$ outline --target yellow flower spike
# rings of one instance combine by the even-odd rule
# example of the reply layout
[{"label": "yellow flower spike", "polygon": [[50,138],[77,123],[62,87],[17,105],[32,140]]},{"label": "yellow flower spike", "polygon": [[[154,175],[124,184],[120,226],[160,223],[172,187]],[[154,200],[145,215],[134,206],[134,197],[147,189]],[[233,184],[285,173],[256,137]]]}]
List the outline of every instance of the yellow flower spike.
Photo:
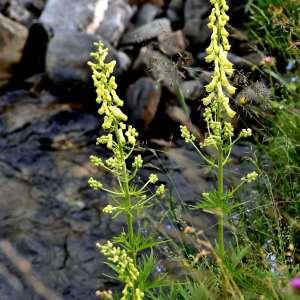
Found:
[{"label": "yellow flower spike", "polygon": [[214,62],[214,71],[210,83],[205,86],[208,95],[202,100],[205,106],[211,105],[212,109],[214,113],[225,111],[230,118],[234,117],[235,113],[229,104],[229,101],[225,95],[225,91],[230,94],[234,94],[235,88],[230,84],[227,76],[231,76],[234,71],[233,67],[227,56],[227,52],[230,47],[228,40],[228,36],[229,34],[225,27],[229,19],[226,12],[229,8],[225,0],[210,0],[213,8],[209,17],[209,27],[212,31],[211,38],[211,42],[207,49],[207,55],[205,59],[207,63]]},{"label": "yellow flower spike", "polygon": [[118,107],[114,106],[110,106],[109,109],[113,116],[119,121],[127,121],[128,118]]}]

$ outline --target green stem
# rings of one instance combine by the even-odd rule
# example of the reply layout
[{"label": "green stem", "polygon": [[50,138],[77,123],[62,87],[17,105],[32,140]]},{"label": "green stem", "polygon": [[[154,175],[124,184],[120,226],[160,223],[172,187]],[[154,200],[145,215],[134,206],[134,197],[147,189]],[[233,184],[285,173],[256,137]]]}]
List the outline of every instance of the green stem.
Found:
[{"label": "green stem", "polygon": [[217,241],[220,253],[220,258],[224,261],[225,252],[224,245],[224,214],[223,210],[224,192],[224,178],[223,151],[221,146],[218,150],[218,172],[217,176],[218,188],[218,195],[219,199],[220,209],[218,216],[217,215],[218,221],[218,226]]},{"label": "green stem", "polygon": [[[117,138],[119,151],[122,163],[122,177],[121,181],[124,194],[124,199],[126,203],[127,209],[128,207],[127,216],[127,223],[129,242],[133,250],[134,231],[133,228],[133,218],[131,212],[131,208],[132,206],[130,193],[129,186],[129,182],[128,173],[126,165],[126,158],[124,154],[123,147],[120,136],[118,130],[118,123],[115,119],[114,125],[114,129],[116,137]],[[136,253],[133,253],[133,256],[135,260]]]}]

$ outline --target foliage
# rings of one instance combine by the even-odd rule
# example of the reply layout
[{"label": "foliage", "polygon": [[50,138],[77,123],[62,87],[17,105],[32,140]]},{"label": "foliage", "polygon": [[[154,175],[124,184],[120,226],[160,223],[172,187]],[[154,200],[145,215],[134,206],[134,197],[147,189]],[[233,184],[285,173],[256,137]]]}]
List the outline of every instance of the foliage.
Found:
[{"label": "foliage", "polygon": [[252,37],[258,44],[264,52],[275,55],[277,54],[286,59],[290,58],[299,59],[300,51],[299,47],[300,33],[300,4],[298,0],[249,0],[246,9],[251,13],[251,21],[249,25],[249,29]]}]

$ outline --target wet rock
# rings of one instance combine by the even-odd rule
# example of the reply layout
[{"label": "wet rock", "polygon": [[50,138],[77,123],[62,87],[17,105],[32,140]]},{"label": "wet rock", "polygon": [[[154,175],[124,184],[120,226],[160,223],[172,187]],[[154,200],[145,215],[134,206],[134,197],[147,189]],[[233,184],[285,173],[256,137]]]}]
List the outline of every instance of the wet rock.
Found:
[{"label": "wet rock", "polygon": [[159,82],[164,86],[168,88],[172,93],[176,94],[177,89],[180,84],[182,80],[181,75],[176,66],[174,62],[164,55],[158,51],[153,50],[149,47],[143,47],[140,51],[139,55],[134,64],[133,68],[136,69],[143,68],[151,77]]},{"label": "wet rock", "polygon": [[146,77],[142,77],[133,84],[129,86],[127,91],[126,98],[126,105],[128,108],[130,118],[137,126],[142,128],[143,130],[147,130],[156,113],[160,101],[161,93],[161,89],[159,85],[153,79]]},{"label": "wet rock", "polygon": [[161,8],[158,6],[150,3],[146,3],[139,9],[137,14],[136,17],[135,25],[137,26],[141,26],[151,22],[155,19],[156,16],[162,12]]},{"label": "wet rock", "polygon": [[207,26],[208,22],[206,17],[210,10],[210,5],[208,0],[188,0],[185,2],[184,13],[184,18],[185,22],[183,31],[192,44],[197,45],[201,45],[207,41],[210,35],[210,31]]},{"label": "wet rock", "polygon": [[63,1],[59,0],[49,0],[40,18],[40,22],[51,29],[55,32],[85,32],[97,34],[101,34],[105,38],[114,45],[117,44],[119,39],[126,27],[133,13],[133,9],[123,0],[77,0],[79,1],[67,0]]},{"label": "wet rock", "polygon": [[121,43],[124,44],[133,44],[140,43],[156,38],[162,33],[172,32],[171,31],[171,25],[169,20],[165,18],[161,18],[153,21],[128,32],[123,36]]},{"label": "wet rock", "polygon": [[182,31],[178,29],[178,31],[166,33],[164,32],[159,35],[158,39],[159,45],[159,49],[165,54],[169,56],[175,55],[185,50],[186,48],[186,42]]},{"label": "wet rock", "polygon": [[8,83],[13,76],[15,70],[14,69],[19,62],[21,61],[25,44],[28,36],[28,32],[27,28],[22,25],[15,22],[0,14],[0,87]]},{"label": "wet rock", "polygon": [[[81,32],[83,33],[67,33],[66,35],[60,34],[55,35],[49,44],[46,56],[46,71],[48,76],[53,83],[59,87],[62,87],[67,90],[78,90],[87,88],[91,83],[91,74],[87,62],[91,59],[90,54],[94,49],[94,42],[99,41],[99,37]],[[117,61],[116,74],[120,74],[129,67],[130,60],[125,53],[119,52],[110,47],[110,53],[107,60],[115,59]]]}]

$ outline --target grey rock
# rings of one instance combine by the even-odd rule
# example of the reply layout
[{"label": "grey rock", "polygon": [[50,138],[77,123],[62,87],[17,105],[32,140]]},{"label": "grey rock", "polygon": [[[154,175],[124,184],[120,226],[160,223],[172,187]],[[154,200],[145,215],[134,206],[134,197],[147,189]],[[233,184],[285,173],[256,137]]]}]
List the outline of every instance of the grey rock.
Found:
[{"label": "grey rock", "polygon": [[211,7],[209,1],[207,0],[187,0],[185,1],[184,12],[184,17],[185,21],[197,19],[203,19],[204,16],[209,12]]},{"label": "grey rock", "polygon": [[47,0],[25,0],[25,3],[26,7],[27,7],[32,10],[34,9],[38,11],[39,12],[41,12],[43,9]]},{"label": "grey rock", "polygon": [[183,0],[171,0],[169,4],[166,12],[167,16],[171,21],[172,22],[180,22],[183,14],[183,6],[184,8]]},{"label": "grey rock", "polygon": [[148,129],[149,125],[155,116],[160,101],[161,93],[161,89],[159,84],[152,79],[147,77],[142,77],[134,83],[128,87],[126,95],[126,105],[128,108],[130,118],[133,123],[144,130]]},{"label": "grey rock", "polygon": [[[103,13],[97,5],[94,17],[94,22],[90,24],[88,28],[87,27],[87,32],[101,35],[105,40],[115,46],[118,42],[126,28],[132,16],[134,11],[132,7],[127,4],[125,0],[109,0],[108,7],[105,13],[105,16],[99,24],[97,24],[97,20],[101,20],[99,16]],[[98,9],[98,15],[96,14]]]},{"label": "grey rock", "polygon": [[29,10],[27,8],[25,5],[24,1],[18,0],[10,0],[10,3],[7,10],[7,15],[12,19],[26,26],[28,26],[32,23],[35,18],[34,14]]},{"label": "grey rock", "polygon": [[28,31],[27,28],[20,24],[13,21],[1,14],[0,15],[0,87],[8,83],[13,76],[14,72],[14,69],[18,63],[20,63],[22,58],[24,47],[26,43],[28,35]]},{"label": "grey rock", "polygon": [[168,8],[177,11],[175,12],[180,12],[183,8],[184,1],[182,0],[171,0],[169,3]]},{"label": "grey rock", "polygon": [[136,16],[136,20],[135,25],[137,26],[141,26],[151,22],[155,19],[156,16],[162,12],[162,9],[158,6],[150,3],[146,3],[139,9]]},{"label": "grey rock", "polygon": [[[65,86],[66,89],[86,88],[91,82],[91,74],[87,62],[91,59],[90,54],[94,49],[94,42],[100,41],[100,38],[96,36],[81,32],[82,33],[77,33],[57,34],[50,42],[47,50],[46,59],[46,72],[51,81],[58,86]],[[115,59],[117,62],[117,66],[115,72],[117,76],[129,67],[130,60],[126,54],[115,50],[106,43],[105,43],[110,49],[108,60]]]},{"label": "grey rock", "polygon": [[122,0],[79,0],[75,1],[71,0],[48,0],[45,8],[41,16],[39,21],[46,26],[52,29],[54,33],[59,32],[86,32],[96,34],[100,34],[113,44],[117,44],[121,35],[126,28],[127,24],[133,13],[133,8],[124,1]]},{"label": "grey rock", "polygon": [[162,33],[167,33],[172,31],[171,28],[171,24],[169,20],[165,18],[161,18],[153,21],[128,32],[124,35],[121,41],[122,44],[129,44],[142,43],[142,42],[150,40],[157,37]]},{"label": "grey rock", "polygon": [[202,44],[207,41],[210,35],[210,31],[207,27],[208,19],[207,21],[206,17],[210,10],[210,4],[208,0],[188,0],[185,2],[184,13],[184,28],[183,30],[185,34],[190,40],[192,44]]},{"label": "grey rock", "polygon": [[183,30],[184,33],[192,45],[202,45],[206,42],[207,42],[211,34],[211,32],[207,26],[208,22],[207,18],[206,20],[198,19],[197,19],[186,20]]},{"label": "grey rock", "polygon": [[28,27],[39,17],[45,5],[45,0],[8,0],[10,1],[6,1],[6,7],[5,12],[8,17]]},{"label": "grey rock", "polygon": [[7,6],[9,2],[9,0],[4,0],[0,1],[0,13],[4,12],[3,11]]},{"label": "grey rock", "polygon": [[180,86],[181,91],[185,99],[192,100],[200,100],[203,95],[204,91],[204,87],[203,82],[202,82],[199,80],[190,80],[188,81],[184,81]]},{"label": "grey rock", "polygon": [[186,42],[185,38],[181,30],[180,30],[173,32],[161,33],[158,38],[159,45],[159,49],[165,54],[169,56],[172,56],[177,54],[185,50],[187,45]]}]

